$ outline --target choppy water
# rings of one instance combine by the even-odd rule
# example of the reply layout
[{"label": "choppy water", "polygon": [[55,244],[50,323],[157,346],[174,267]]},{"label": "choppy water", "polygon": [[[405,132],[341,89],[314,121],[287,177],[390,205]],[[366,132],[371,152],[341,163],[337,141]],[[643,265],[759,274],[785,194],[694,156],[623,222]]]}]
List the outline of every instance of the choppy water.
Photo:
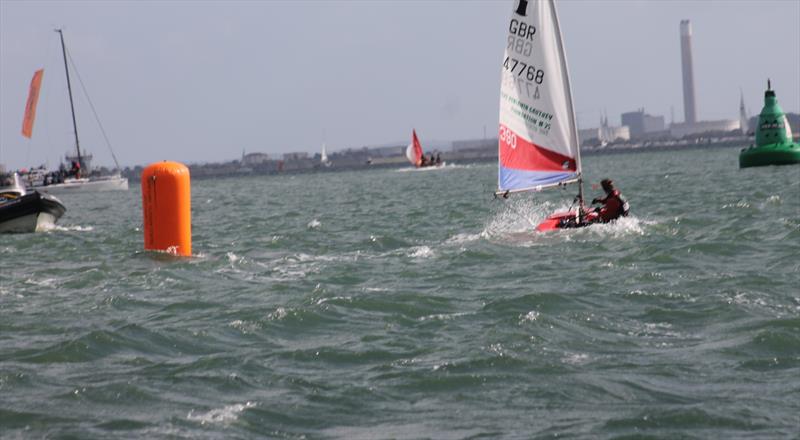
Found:
[{"label": "choppy water", "polygon": [[127,193],[63,196],[69,209],[57,231],[0,237],[0,437],[7,438],[515,438],[555,437],[576,438],[798,438],[800,416],[800,167],[738,168],[735,148],[585,157],[584,164],[589,180],[612,176],[632,204],[633,216],[617,224],[542,235],[529,233],[530,225],[567,202],[574,190],[491,201],[496,170],[492,164],[463,166],[432,172],[385,170],[195,181],[193,187],[194,258],[177,260],[142,252],[141,210],[137,181]]}]

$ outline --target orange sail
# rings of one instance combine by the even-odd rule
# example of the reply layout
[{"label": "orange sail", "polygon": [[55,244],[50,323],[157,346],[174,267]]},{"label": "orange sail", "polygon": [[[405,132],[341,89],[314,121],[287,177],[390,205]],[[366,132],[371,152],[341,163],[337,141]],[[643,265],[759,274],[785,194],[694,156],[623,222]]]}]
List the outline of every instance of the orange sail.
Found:
[{"label": "orange sail", "polygon": [[31,139],[33,126],[36,110],[43,74],[43,69],[40,69],[35,72],[31,82],[30,89],[25,111],[22,130],[22,135]]}]

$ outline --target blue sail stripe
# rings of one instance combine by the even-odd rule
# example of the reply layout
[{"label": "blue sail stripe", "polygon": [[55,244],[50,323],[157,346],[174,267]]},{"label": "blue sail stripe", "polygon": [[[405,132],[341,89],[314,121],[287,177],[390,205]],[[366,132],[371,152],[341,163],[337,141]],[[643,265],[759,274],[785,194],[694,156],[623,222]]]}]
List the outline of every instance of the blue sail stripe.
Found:
[{"label": "blue sail stripe", "polygon": [[500,191],[521,189],[534,187],[540,185],[544,185],[558,183],[575,177],[577,173],[571,172],[535,171],[526,171],[499,166],[499,176],[498,186]]}]

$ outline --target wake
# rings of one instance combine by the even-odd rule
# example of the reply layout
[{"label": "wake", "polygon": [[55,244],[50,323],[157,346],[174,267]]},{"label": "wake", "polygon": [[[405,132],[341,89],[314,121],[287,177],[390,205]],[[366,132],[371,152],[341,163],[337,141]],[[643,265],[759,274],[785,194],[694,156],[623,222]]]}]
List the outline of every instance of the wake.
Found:
[{"label": "wake", "polygon": [[588,227],[544,232],[535,232],[536,226],[554,212],[566,211],[574,206],[566,203],[539,202],[529,199],[520,199],[511,201],[507,201],[501,209],[490,217],[480,235],[489,241],[533,243],[545,239],[549,243],[551,237],[557,237],[569,240],[575,237],[617,238],[640,235],[645,235],[649,226],[657,224],[657,222],[634,216],[622,217],[610,223],[602,224],[594,224]]}]

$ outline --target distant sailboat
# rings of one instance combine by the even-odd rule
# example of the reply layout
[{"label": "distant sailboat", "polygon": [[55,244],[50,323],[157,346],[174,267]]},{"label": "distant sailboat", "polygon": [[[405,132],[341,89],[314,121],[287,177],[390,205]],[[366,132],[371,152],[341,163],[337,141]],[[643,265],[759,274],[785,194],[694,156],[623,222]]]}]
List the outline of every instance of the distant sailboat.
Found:
[{"label": "distant sailboat", "polygon": [[438,160],[431,155],[430,156],[426,156],[423,151],[418,137],[415,130],[412,130],[412,142],[406,147],[406,156],[410,163],[417,168],[441,168],[446,164],[439,158]]},{"label": "distant sailboat", "polygon": [[[75,141],[76,156],[67,155],[66,159],[73,167],[71,175],[65,177],[63,172],[48,173],[44,169],[37,173],[28,174],[28,182],[33,189],[43,192],[52,193],[68,193],[73,192],[96,191],[128,190],[128,180],[118,173],[110,176],[97,176],[83,177],[90,173],[89,166],[91,155],[82,154],[80,147],[75,111],[68,65],[68,59],[62,29],[56,29],[60,37],[66,77]],[[23,125],[23,135],[30,138],[32,133],[33,120],[35,115],[35,102],[38,96],[42,74],[42,70],[38,70],[34,76],[32,83]],[[31,101],[35,101],[32,107]]]},{"label": "distant sailboat", "polygon": [[423,152],[418,138],[414,129],[412,132],[412,143],[407,146],[406,151],[406,156],[410,163],[416,167],[418,167],[421,165]]},{"label": "distant sailboat", "polygon": [[328,157],[326,149],[326,144],[324,143],[323,142],[321,154],[321,158],[320,160],[322,165],[326,167],[330,167],[332,164]]},{"label": "distant sailboat", "polygon": [[500,104],[498,189],[495,194],[506,197],[512,193],[541,190],[573,183],[578,183],[578,210],[554,215],[536,230],[555,229],[564,220],[572,219],[579,223],[584,220],[582,174],[578,133],[565,54],[556,9],[553,0],[517,0],[508,25],[507,45],[503,61]]},{"label": "distant sailboat", "polygon": [[749,131],[749,119],[745,105],[743,97],[743,92],[740,88],[740,128],[743,135],[748,135]]}]

